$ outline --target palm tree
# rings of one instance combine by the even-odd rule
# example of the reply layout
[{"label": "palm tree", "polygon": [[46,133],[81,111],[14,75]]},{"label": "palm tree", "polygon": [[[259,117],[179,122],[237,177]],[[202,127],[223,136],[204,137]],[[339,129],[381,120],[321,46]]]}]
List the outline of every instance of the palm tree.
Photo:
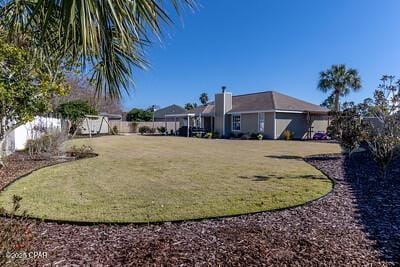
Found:
[{"label": "palm tree", "polygon": [[187,103],[184,105],[184,108],[187,110],[193,110],[197,105],[194,103],[189,103],[191,102]]},{"label": "palm tree", "polygon": [[358,91],[361,87],[361,79],[359,75],[357,70],[350,68],[348,70],[344,64],[338,65],[332,65],[332,67],[324,72],[320,72],[320,77],[318,85],[318,89],[324,92],[332,91],[333,98],[333,107],[336,112],[340,111],[340,97],[344,96],[350,93],[351,90]]},{"label": "palm tree", "polygon": [[0,30],[8,33],[10,39],[19,43],[28,41],[38,59],[45,61],[51,59],[60,64],[70,64],[69,67],[81,67],[85,73],[90,73],[98,94],[105,93],[113,98],[121,96],[122,90],[127,91],[132,82],[133,68],[146,68],[148,64],[144,55],[144,49],[155,37],[160,38],[162,31],[163,25],[171,26],[172,22],[167,10],[175,10],[178,14],[183,6],[194,7],[194,0],[122,0],[114,1],[80,0],[75,1],[65,0],[37,0],[31,1],[9,0],[0,0]]},{"label": "palm tree", "polygon": [[207,105],[209,99],[208,98],[208,94],[204,92],[204,93],[201,94],[199,98],[199,99],[203,106]]}]

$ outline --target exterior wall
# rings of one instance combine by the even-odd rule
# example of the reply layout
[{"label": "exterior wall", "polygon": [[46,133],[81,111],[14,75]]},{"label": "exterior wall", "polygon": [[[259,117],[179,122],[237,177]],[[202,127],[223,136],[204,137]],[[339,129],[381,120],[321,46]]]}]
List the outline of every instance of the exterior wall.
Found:
[{"label": "exterior wall", "polygon": [[275,114],[272,112],[268,112],[270,113],[265,113],[264,131],[264,133],[268,139],[275,139]]},{"label": "exterior wall", "polygon": [[245,114],[241,114],[241,128],[240,132],[245,133],[256,133],[259,131],[258,126],[258,113],[247,113]]},{"label": "exterior wall", "polygon": [[294,139],[301,139],[306,137],[308,127],[307,126],[307,116],[306,114],[294,113],[276,113],[276,138],[279,139],[283,138],[283,132],[286,130],[290,130],[288,131],[294,132]]},{"label": "exterior wall", "polygon": [[[253,133],[257,133],[259,132],[258,117],[258,113],[244,113],[239,115],[241,115],[241,130],[236,132],[249,134]],[[268,139],[274,139],[275,133],[275,117],[273,112],[268,112],[270,113],[265,113],[264,128],[264,133]],[[232,131],[232,115],[228,114],[230,115],[226,115],[226,135],[229,135]]]}]

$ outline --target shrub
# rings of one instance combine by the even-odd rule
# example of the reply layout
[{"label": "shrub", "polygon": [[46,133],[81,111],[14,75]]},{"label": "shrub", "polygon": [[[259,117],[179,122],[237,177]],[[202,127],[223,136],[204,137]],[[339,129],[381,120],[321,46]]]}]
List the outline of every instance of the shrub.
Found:
[{"label": "shrub", "polygon": [[235,132],[230,132],[229,136],[231,137],[229,138],[238,138],[238,134]]},{"label": "shrub", "polygon": [[162,133],[160,134],[165,134],[167,132],[167,128],[163,126],[157,128],[158,132]]},{"label": "shrub", "polygon": [[[31,230],[32,224],[31,222],[27,220],[25,214],[20,217],[16,217],[15,215],[20,208],[20,202],[22,198],[14,195],[12,200],[13,202],[13,208],[9,214],[4,209],[0,209],[0,215],[4,216],[5,215],[9,216],[10,220],[2,220],[0,223],[1,232],[0,230],[0,265],[3,266],[10,265],[15,266],[24,265],[26,264],[22,264],[23,259],[12,259],[7,257],[7,253],[13,252],[14,253],[29,251],[31,251],[32,244],[33,240],[37,238]],[[17,263],[11,261],[22,261]]]},{"label": "shrub", "polygon": [[240,139],[243,140],[249,140],[250,138],[251,137],[247,134],[243,134]]},{"label": "shrub", "polygon": [[32,139],[28,140],[26,144],[26,148],[30,156],[31,155],[32,156],[37,154],[44,153],[58,154],[61,152],[63,143],[67,138],[67,137],[63,132],[59,131],[55,131],[50,133],[46,133],[41,136],[34,139]]},{"label": "shrub", "polygon": [[87,145],[83,145],[79,147],[75,146],[72,146],[67,152],[71,157],[75,157],[76,159],[80,159],[85,158],[92,157],[95,155],[94,150],[91,146]]},{"label": "shrub", "polygon": [[204,136],[204,138],[208,138],[209,139],[213,138],[213,133],[211,132],[207,132]]},{"label": "shrub", "polygon": [[250,139],[257,139],[258,138],[258,134],[256,133],[251,133],[250,135]]},{"label": "shrub", "polygon": [[147,133],[150,133],[151,130],[150,127],[146,126],[142,126],[140,127],[139,128],[139,133],[143,135]]},{"label": "shrub", "polygon": [[117,126],[115,126],[117,125],[113,126],[112,130],[112,134],[114,135],[118,135],[118,133],[119,131]]},{"label": "shrub", "polygon": [[286,129],[283,133],[283,138],[286,140],[292,140],[294,136],[294,132],[289,131],[291,130]]},{"label": "shrub", "polygon": [[174,132],[171,128],[170,133],[170,135],[174,135]]},{"label": "shrub", "polygon": [[264,135],[261,133],[260,132],[257,136],[258,141],[259,140],[263,140],[264,139]]},{"label": "shrub", "polygon": [[149,110],[145,110],[137,108],[134,108],[128,112],[127,115],[126,120],[129,121],[139,121],[137,122],[144,121],[151,121],[152,119],[153,113]]},{"label": "shrub", "polygon": [[156,129],[154,128],[150,128],[149,133],[152,134],[156,133]]},{"label": "shrub", "polygon": [[220,133],[216,131],[215,130],[212,134],[212,138],[217,139],[221,138]]}]

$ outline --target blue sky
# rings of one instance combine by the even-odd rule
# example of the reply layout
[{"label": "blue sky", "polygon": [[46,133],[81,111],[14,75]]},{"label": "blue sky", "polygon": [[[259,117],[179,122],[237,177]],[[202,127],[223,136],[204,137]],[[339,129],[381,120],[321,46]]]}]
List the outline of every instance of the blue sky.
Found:
[{"label": "blue sky", "polygon": [[135,87],[131,89],[131,95],[124,97],[123,103],[126,110],[135,107],[145,108],[153,104],[164,106],[198,101],[199,94],[206,91],[212,100],[222,85],[226,85],[229,91],[239,94],[270,90],[275,90],[314,103],[319,104],[328,96],[316,89],[319,72],[328,68],[333,64],[343,63],[359,70],[364,85],[360,92],[349,95],[346,100],[358,102],[371,95],[383,74],[400,75],[400,0],[304,0],[300,1],[290,0],[197,0],[201,6],[195,13],[186,12],[181,21],[177,19],[175,27],[167,31],[161,43],[156,43],[147,49],[147,55],[152,67],[146,71],[135,71]]}]

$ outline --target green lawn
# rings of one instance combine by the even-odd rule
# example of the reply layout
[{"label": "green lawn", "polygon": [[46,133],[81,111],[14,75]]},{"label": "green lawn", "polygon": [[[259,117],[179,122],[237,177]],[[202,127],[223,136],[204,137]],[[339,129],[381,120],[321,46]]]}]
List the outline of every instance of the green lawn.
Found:
[{"label": "green lawn", "polygon": [[314,154],[339,152],[338,145],[330,144],[290,141],[250,141],[216,140],[170,137],[112,136],[99,138],[74,140],[74,144],[89,144],[99,153],[98,157],[71,162],[41,169],[7,187],[0,195],[0,205],[9,208],[12,195],[23,196],[22,207],[33,217],[78,221],[103,222],[141,222],[178,220],[240,214],[289,207],[317,198],[331,190],[332,184],[323,174],[303,161],[300,157]]}]

